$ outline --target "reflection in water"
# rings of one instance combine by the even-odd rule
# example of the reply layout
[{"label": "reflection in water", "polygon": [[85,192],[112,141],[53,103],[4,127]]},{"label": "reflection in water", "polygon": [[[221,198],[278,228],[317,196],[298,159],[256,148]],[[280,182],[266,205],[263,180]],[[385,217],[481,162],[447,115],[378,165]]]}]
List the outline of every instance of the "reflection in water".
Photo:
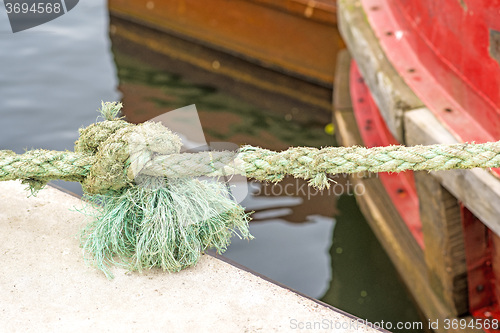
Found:
[{"label": "reflection in water", "polygon": [[292,223],[286,220],[289,216],[293,216],[299,205],[308,205],[303,198],[296,196],[256,196],[255,194],[261,191],[262,185],[253,181],[250,192],[254,195],[250,195],[241,203],[248,211],[255,211],[252,216],[254,222],[250,223],[250,232],[256,238],[250,241],[235,236],[225,256],[245,266],[287,286],[315,298],[320,298],[327,291],[331,277],[331,272],[329,250],[331,243],[335,220],[330,216],[321,216],[322,210],[316,207],[316,214],[307,216],[301,223]]},{"label": "reflection in water", "polygon": [[159,70],[150,63],[144,63],[129,55],[124,54],[115,48],[114,52],[115,60],[117,64],[120,83],[119,88],[123,95],[124,113],[128,121],[138,123],[151,119],[168,111],[192,104],[196,105],[207,142],[228,141],[237,144],[249,144],[281,150],[287,148],[292,144],[298,145],[307,143],[317,147],[334,144],[333,136],[325,135],[324,130],[324,125],[332,120],[328,114],[323,114],[321,118],[307,118],[297,122],[292,114],[296,111],[292,109],[286,114],[278,114],[273,112],[239,100],[210,86],[198,85],[193,84],[176,75]]}]

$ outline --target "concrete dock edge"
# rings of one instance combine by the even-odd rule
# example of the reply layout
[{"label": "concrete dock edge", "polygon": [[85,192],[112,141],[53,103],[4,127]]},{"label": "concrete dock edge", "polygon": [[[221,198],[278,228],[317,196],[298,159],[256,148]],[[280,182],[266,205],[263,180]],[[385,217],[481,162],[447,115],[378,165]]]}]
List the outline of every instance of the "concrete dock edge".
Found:
[{"label": "concrete dock edge", "polygon": [[109,280],[99,271],[84,262],[77,234],[84,226],[86,217],[76,210],[83,208],[83,202],[77,198],[49,186],[34,197],[27,197],[28,193],[20,182],[2,182],[0,186],[0,252],[2,256],[2,266],[0,270],[0,327],[6,332],[84,332],[93,331],[104,332],[262,332],[311,331],[305,325],[316,325],[315,332],[374,332],[378,330],[362,325],[352,325],[354,318],[326,305],[314,301],[210,255],[204,255],[195,267],[171,274],[158,270],[150,270],[140,273],[114,268],[115,280]]}]

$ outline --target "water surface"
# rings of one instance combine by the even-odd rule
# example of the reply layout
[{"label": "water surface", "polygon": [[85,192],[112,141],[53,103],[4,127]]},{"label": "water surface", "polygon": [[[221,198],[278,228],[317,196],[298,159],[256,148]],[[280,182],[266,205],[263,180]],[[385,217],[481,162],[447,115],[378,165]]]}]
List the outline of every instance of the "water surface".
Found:
[{"label": "water surface", "polygon": [[[96,121],[101,100],[116,100],[121,97],[117,89],[116,69],[110,51],[110,41],[107,35],[108,21],[106,2],[102,0],[87,0],[79,3],[72,11],[52,21],[37,27],[13,34],[5,10],[0,10],[0,149],[9,149],[21,154],[25,149],[37,148],[63,150],[73,150],[74,141],[78,138],[78,129]],[[74,192],[81,193],[80,184],[65,184]]]}]

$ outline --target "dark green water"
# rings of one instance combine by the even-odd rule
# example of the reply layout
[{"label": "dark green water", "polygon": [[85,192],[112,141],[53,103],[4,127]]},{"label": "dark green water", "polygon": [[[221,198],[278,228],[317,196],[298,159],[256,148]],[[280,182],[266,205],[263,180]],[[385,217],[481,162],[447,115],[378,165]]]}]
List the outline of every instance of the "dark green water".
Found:
[{"label": "dark green water", "polygon": [[[290,146],[322,146],[335,144],[333,137],[324,131],[331,118],[329,113],[319,114],[300,107],[276,110],[263,108],[256,103],[244,101],[209,84],[199,85],[188,79],[197,76],[196,72],[183,74],[175,67],[170,71],[144,59],[144,55],[115,49],[113,55],[107,32],[108,21],[105,1],[82,2],[67,15],[37,28],[16,34],[11,33],[5,19],[0,27],[0,149],[12,149],[19,153],[32,148],[71,150],[78,134],[77,129],[96,121],[101,100],[123,100],[127,117],[132,121],[139,122],[190,104],[196,104],[206,140],[256,145],[272,149],[285,149]],[[244,185],[251,194],[241,203],[255,212],[251,231],[257,238],[250,242],[235,239],[226,255],[243,265],[310,296],[317,298],[362,318],[374,321],[416,321],[419,317],[391,264],[359,211],[346,177],[336,176],[337,183],[330,192],[319,193],[290,178],[277,187],[254,183]],[[76,193],[82,193],[79,184],[58,182],[62,186]],[[223,79],[214,77],[214,82]]]},{"label": "dark green water", "polygon": [[341,196],[337,203],[340,211],[336,218],[335,231],[330,251],[332,270],[332,277],[330,287],[321,300],[372,322],[388,321],[392,323],[403,322],[418,322],[419,318],[413,305],[407,295],[398,278],[398,274],[361,213],[353,197]]}]

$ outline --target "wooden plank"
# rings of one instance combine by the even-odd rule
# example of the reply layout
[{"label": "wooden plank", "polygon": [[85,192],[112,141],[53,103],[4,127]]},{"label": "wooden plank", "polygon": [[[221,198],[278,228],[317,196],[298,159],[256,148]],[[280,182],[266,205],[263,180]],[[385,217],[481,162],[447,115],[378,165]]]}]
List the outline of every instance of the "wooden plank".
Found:
[{"label": "wooden plank", "polygon": [[[487,170],[479,169],[472,169],[470,170],[455,170],[431,172],[432,175],[454,196],[459,200],[476,216],[489,228],[498,235],[500,235],[500,180]],[[421,108],[405,113],[405,128],[407,145],[414,145],[421,144],[426,145],[440,143],[456,143],[457,141],[453,136],[435,117],[428,108]]]},{"label": "wooden plank", "polygon": [[404,112],[424,105],[408,87],[392,66],[385,56],[380,46],[374,33],[370,27],[365,14],[359,2],[355,0],[338,0],[338,23],[340,32],[346,43],[353,57],[356,61],[363,76],[387,124],[389,129],[393,135],[399,142],[404,143],[403,116]]},{"label": "wooden plank", "polygon": [[308,19],[333,25],[336,25],[337,21],[335,0],[283,0],[279,1],[271,0],[245,0],[264,4],[271,7],[294,14],[300,17],[304,17]]},{"label": "wooden plank", "polygon": [[428,270],[428,277],[431,288],[443,301],[451,311],[454,316],[464,315],[468,310],[467,268],[465,254],[463,231],[459,204],[456,198],[450,193],[431,175],[424,171],[414,172],[420,207],[420,216],[425,244],[425,260]]}]

